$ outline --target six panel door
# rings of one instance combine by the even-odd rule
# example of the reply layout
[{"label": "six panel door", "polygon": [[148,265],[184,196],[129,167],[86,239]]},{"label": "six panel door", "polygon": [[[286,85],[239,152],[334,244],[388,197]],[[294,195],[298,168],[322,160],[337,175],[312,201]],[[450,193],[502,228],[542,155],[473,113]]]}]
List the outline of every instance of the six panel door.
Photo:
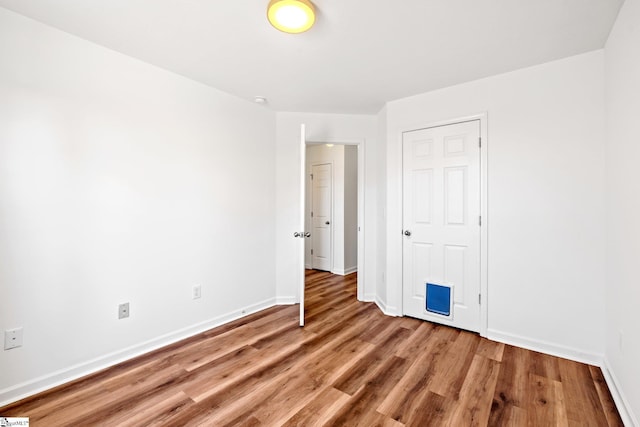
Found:
[{"label": "six panel door", "polygon": [[331,271],[331,223],[332,201],[332,168],[331,164],[312,165],[312,256],[312,268],[327,271]]},{"label": "six panel door", "polygon": [[[412,131],[403,133],[403,314],[476,332],[480,330],[480,146],[480,120],[466,122]],[[428,309],[427,302],[432,305],[437,303],[448,311]],[[438,294],[431,290],[450,290],[450,299],[446,293]],[[437,286],[430,286],[430,300],[427,301],[427,283]]]}]

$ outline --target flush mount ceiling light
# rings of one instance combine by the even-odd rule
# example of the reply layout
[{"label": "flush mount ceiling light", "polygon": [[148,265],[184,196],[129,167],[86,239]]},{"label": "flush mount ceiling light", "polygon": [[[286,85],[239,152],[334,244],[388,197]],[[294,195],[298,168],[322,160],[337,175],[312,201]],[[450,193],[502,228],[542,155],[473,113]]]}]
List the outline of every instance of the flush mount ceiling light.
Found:
[{"label": "flush mount ceiling light", "polygon": [[300,33],[306,31],[312,27],[315,21],[315,11],[312,3],[308,0],[270,0],[267,12],[268,19],[272,26],[281,31],[288,33]]}]

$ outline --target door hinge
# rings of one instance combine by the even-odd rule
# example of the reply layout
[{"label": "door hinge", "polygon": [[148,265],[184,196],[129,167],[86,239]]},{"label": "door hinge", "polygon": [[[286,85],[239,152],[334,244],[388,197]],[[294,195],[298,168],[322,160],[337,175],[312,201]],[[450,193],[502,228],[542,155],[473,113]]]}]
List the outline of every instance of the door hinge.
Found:
[{"label": "door hinge", "polygon": [[481,294],[479,294],[478,297],[478,303],[481,304]]},{"label": "door hinge", "polygon": [[482,146],[482,142],[481,137],[478,138],[479,148],[483,147]]},{"label": "door hinge", "polygon": [[313,180],[313,174],[310,174],[311,180]]},{"label": "door hinge", "polygon": [[479,216],[479,226],[482,226],[482,218],[483,217]]},{"label": "door hinge", "polygon": [[311,249],[311,255],[313,255],[313,249]]},{"label": "door hinge", "polygon": [[313,219],[314,214],[313,216],[313,211],[311,211],[311,216]]}]

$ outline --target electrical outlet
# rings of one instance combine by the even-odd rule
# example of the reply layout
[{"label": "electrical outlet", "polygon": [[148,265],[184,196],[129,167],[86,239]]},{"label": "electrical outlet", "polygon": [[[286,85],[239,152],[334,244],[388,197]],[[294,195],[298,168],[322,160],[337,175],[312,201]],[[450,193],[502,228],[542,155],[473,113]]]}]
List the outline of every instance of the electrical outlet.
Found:
[{"label": "electrical outlet", "polygon": [[119,304],[118,309],[118,319],[128,318],[130,314],[129,304],[128,302],[126,303]]},{"label": "electrical outlet", "polygon": [[193,286],[193,296],[192,294],[193,299],[197,299],[201,298],[201,285],[198,284]]},{"label": "electrical outlet", "polygon": [[9,330],[5,330],[4,341],[4,350],[9,350],[17,347],[21,347],[23,343],[23,328],[22,327]]}]

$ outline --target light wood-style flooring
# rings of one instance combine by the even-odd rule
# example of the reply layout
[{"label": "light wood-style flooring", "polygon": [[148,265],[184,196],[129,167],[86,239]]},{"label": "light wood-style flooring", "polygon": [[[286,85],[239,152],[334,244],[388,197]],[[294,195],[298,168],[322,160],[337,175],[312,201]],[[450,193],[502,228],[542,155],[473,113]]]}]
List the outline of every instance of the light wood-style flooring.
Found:
[{"label": "light wood-style flooring", "polygon": [[621,421],[599,368],[486,340],[476,334],[409,318],[385,317],[374,304],[356,301],[356,274],[343,277],[316,271],[307,271],[306,327],[298,327],[298,306],[279,306],[268,309],[87,377],[0,409],[1,416],[29,416],[32,426],[234,426],[486,426],[622,426]]}]

